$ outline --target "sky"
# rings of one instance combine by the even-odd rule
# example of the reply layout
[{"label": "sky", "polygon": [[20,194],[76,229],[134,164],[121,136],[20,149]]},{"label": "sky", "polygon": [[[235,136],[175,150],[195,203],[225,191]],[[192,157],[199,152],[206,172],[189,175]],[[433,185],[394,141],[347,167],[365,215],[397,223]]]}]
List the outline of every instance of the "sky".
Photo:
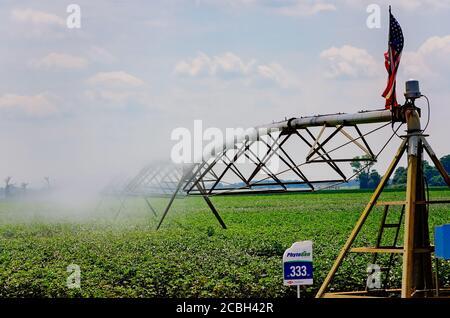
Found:
[{"label": "sky", "polygon": [[[397,97],[402,104],[404,82],[411,77],[420,80],[422,92],[431,100],[429,140],[438,156],[450,153],[448,137],[450,66],[450,0],[405,0],[393,1],[320,0],[188,0],[142,1],[135,0],[49,1],[2,0],[0,6],[0,137],[0,179],[10,175],[16,183],[29,182],[32,187],[43,187],[46,175],[57,185],[80,184],[97,188],[116,175],[131,174],[148,162],[168,158],[172,146],[171,133],[177,126],[192,129],[194,120],[201,119],[204,127],[249,127],[291,117],[384,108],[382,95],[387,79],[383,54],[387,49],[388,4],[404,30],[405,45],[397,80]],[[67,28],[67,6],[77,4],[81,10],[81,28]],[[369,28],[366,22],[370,3],[380,6],[380,28]],[[379,164],[382,171],[396,149],[394,144]]]}]

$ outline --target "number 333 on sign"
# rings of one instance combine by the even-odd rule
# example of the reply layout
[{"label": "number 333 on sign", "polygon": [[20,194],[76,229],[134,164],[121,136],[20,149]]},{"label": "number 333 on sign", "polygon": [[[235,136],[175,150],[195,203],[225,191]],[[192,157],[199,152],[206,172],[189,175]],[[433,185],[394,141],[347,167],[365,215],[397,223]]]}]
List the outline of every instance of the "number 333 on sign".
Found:
[{"label": "number 333 on sign", "polygon": [[284,285],[309,285],[313,284],[312,241],[302,241],[294,243],[290,248],[288,248],[285,252],[283,256],[283,271]]}]

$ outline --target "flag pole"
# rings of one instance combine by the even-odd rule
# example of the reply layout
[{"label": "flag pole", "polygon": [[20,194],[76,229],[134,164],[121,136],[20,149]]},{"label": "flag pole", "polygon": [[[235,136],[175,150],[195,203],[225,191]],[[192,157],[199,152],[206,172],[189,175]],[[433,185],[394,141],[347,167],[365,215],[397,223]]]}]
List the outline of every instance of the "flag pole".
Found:
[{"label": "flag pole", "polygon": [[[390,67],[390,72],[393,72],[392,66],[391,51],[390,53],[391,47],[390,49],[391,33],[391,20],[392,16],[391,9],[391,5],[389,5],[389,17],[388,24],[389,28],[388,35],[388,47],[387,51],[389,55],[390,59],[389,65]],[[394,106],[392,101],[392,97],[390,97],[390,103],[389,107],[392,113],[394,112]],[[391,96],[393,96],[395,93],[395,81],[393,84],[393,87],[394,85]]]},{"label": "flag pole", "polygon": [[[389,5],[389,24],[388,43],[388,51],[390,50],[391,40],[391,22],[392,16],[391,9],[391,5]],[[390,106],[391,112],[394,112],[394,100],[392,97],[393,95],[394,97],[396,93],[395,91],[396,85],[396,81],[394,77],[394,83],[391,85],[393,85],[391,97],[390,100]],[[392,65],[390,65],[391,69],[391,73],[392,72],[394,71]],[[391,58],[391,62],[392,64],[392,60]]]},{"label": "flag pole", "polygon": [[390,29],[391,21],[392,14],[391,11],[391,5],[389,5],[389,19],[388,24],[389,28],[388,37],[388,47],[389,49],[389,45],[391,38],[391,27]]}]

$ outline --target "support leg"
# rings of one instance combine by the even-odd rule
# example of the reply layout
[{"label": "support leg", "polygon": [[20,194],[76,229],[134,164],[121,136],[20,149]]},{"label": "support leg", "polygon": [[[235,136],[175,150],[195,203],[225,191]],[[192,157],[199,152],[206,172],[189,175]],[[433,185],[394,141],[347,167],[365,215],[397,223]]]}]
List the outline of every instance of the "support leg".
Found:
[{"label": "support leg", "polygon": [[[427,205],[421,204],[416,204],[417,201],[426,201],[425,195],[424,180],[422,165],[423,149],[421,140],[418,141],[417,147],[412,143],[416,142],[412,136],[410,143],[410,148],[417,149],[417,154],[413,153],[409,154],[408,165],[407,193],[405,211],[405,228],[403,262],[402,289],[402,297],[406,298],[413,297],[417,290],[425,291],[432,289],[432,265],[429,235],[428,214]],[[419,248],[429,250],[429,252],[418,253],[414,252]]]},{"label": "support leg", "polygon": [[447,185],[450,187],[450,177],[438,158],[425,138],[421,138],[425,149],[435,166],[442,176]]},{"label": "support leg", "polygon": [[223,229],[227,229],[227,227],[214,206],[208,196],[207,196],[205,191],[200,184],[201,183],[197,183],[197,187],[199,191],[202,195],[203,199],[204,199],[214,215],[222,227]]},{"label": "support leg", "polygon": [[144,197],[144,199],[147,204],[147,205],[154,215],[154,216],[158,216],[156,211],[150,203],[148,199],[149,198]]},{"label": "support leg", "polygon": [[159,229],[167,214],[173,202],[181,188],[184,183],[184,177],[181,177],[176,189],[172,195],[167,206],[166,207],[160,221],[157,226],[156,230],[158,230]]},{"label": "support leg", "polygon": [[[414,297],[417,291],[431,290],[432,286],[431,251],[430,249],[428,220],[428,211],[426,205],[417,205],[417,201],[425,201],[425,188],[423,172],[423,151],[425,138],[420,133],[420,121],[418,113],[415,109],[406,110],[406,115],[408,131],[408,164],[405,215],[405,223],[403,253],[403,264],[401,298],[407,298]],[[428,252],[420,253],[415,253],[418,248],[428,250]]]},{"label": "support leg", "polygon": [[[209,198],[206,194],[205,190],[201,185],[199,180],[197,183],[196,181],[196,186],[211,210],[221,225],[223,229],[226,229],[226,226]],[[176,196],[185,182],[183,181],[187,178],[184,175],[180,180],[175,191],[171,197],[169,202],[165,209],[161,219],[157,227],[157,231],[159,229],[169,210]]]},{"label": "support leg", "polygon": [[414,255],[414,234],[416,199],[417,175],[416,176],[418,165],[418,159],[416,155],[410,155],[408,159],[407,186],[405,216],[405,227],[403,251],[403,264],[402,283],[401,298],[410,298],[412,294],[413,283]]},{"label": "support leg", "polygon": [[126,196],[127,195],[123,195],[123,197],[118,200],[120,200],[120,204],[119,207],[116,212],[114,218],[114,220],[117,220],[118,217],[122,211],[125,206]]},{"label": "support leg", "polygon": [[394,170],[402,156],[405,150],[406,146],[406,139],[401,144],[394,158],[385,174],[377,187],[365,209],[358,220],[353,230],[339,254],[334,264],[318,292],[315,298],[321,298],[334,276],[336,272],[350,248],[355,239],[373,207],[374,206],[384,187],[387,183]]}]

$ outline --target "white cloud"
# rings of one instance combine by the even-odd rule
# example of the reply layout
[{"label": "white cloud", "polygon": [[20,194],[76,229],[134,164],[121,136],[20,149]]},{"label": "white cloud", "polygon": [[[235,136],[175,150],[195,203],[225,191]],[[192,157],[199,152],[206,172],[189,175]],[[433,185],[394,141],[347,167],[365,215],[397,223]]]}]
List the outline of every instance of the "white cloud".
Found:
[{"label": "white cloud", "polygon": [[412,52],[406,51],[403,52],[400,66],[400,71],[408,77],[413,78],[413,77],[417,78],[425,76],[433,76],[433,72],[428,64],[425,60],[423,56],[417,52]]},{"label": "white cloud", "polygon": [[96,74],[88,79],[87,82],[90,85],[97,85],[119,87],[138,87],[144,85],[144,81],[130,74],[123,71],[117,71],[115,72],[101,72]]},{"label": "white cloud", "polygon": [[[87,67],[90,62],[93,62],[103,64],[111,64],[118,60],[111,53],[102,47],[93,46],[86,51],[87,58],[83,57],[76,56],[69,54],[53,52],[49,54],[42,58],[33,60],[29,63],[31,67],[41,69],[83,69]],[[127,77],[127,74],[117,74],[111,73],[108,75],[105,73],[103,77]],[[131,80],[125,78],[124,81]]]},{"label": "white cloud", "polygon": [[337,9],[335,5],[330,3],[326,3],[315,1],[293,1],[292,4],[281,7],[276,10],[281,14],[289,16],[309,16],[317,14],[323,11],[334,11]]},{"label": "white cloud", "polygon": [[234,53],[229,52],[219,55],[211,57],[204,53],[200,52],[197,57],[190,59],[181,61],[177,63],[174,70],[176,74],[193,77],[214,77],[222,79],[244,79],[247,84],[255,83],[264,81],[277,83],[280,87],[287,88],[296,85],[298,82],[294,75],[287,71],[278,63],[258,64],[255,58],[245,61]]},{"label": "white cloud", "polygon": [[403,53],[402,62],[402,71],[406,76],[414,77],[435,76],[440,74],[444,76],[447,75],[450,68],[450,62],[449,58],[450,54],[450,35],[441,37],[435,36],[429,38],[420,46],[418,50],[414,52],[408,51]]},{"label": "white cloud", "polygon": [[247,74],[255,63],[254,59],[246,63],[239,57],[231,52],[227,52],[221,56],[214,56],[212,63],[212,74],[240,74],[244,75]]},{"label": "white cloud", "polygon": [[148,92],[148,87],[143,80],[137,77],[123,71],[118,71],[116,72],[104,72],[98,73],[86,80],[86,83],[91,87],[84,92],[84,96],[88,99],[95,102],[95,105],[111,108],[123,109],[131,107],[152,106],[152,99]]},{"label": "white cloud", "polygon": [[228,0],[224,1],[206,0],[197,0],[197,5],[205,4],[230,7],[238,10],[244,7],[259,7],[278,14],[290,16],[309,16],[317,14],[324,11],[336,11],[336,6],[331,1],[299,0],[280,0],[276,1],[266,0]]},{"label": "white cloud", "polygon": [[332,47],[321,52],[320,57],[328,63],[329,69],[325,76],[332,78],[336,78],[340,77],[351,78],[372,77],[379,74],[381,64],[376,62],[374,58],[365,50],[348,45],[345,45],[339,48],[337,47]]},{"label": "white cloud", "polygon": [[100,63],[105,64],[111,64],[117,61],[117,58],[110,52],[106,49],[101,47],[95,46],[94,46],[90,48],[88,53],[90,60]]},{"label": "white cloud", "polygon": [[435,36],[431,37],[424,42],[419,49],[419,53],[423,55],[427,55],[437,53],[441,54],[440,55],[448,57],[450,53],[450,35],[449,35],[441,37],[437,36]]},{"label": "white cloud", "polygon": [[[95,101],[102,101],[111,102],[115,105],[119,105],[117,104],[123,105],[130,101],[134,101],[140,95],[133,91],[116,90],[106,89],[99,89],[97,90],[86,90],[84,94],[88,99]],[[110,105],[112,104],[107,104]]]},{"label": "white cloud", "polygon": [[[15,24],[14,28],[10,31],[16,33],[13,35],[33,39],[38,38],[50,38],[61,39],[67,36],[65,18],[48,12],[36,10],[29,8],[17,8],[10,11],[10,18]],[[66,14],[64,10],[62,14]]]},{"label": "white cloud", "polygon": [[300,87],[300,81],[292,74],[283,68],[280,64],[276,63],[272,63],[265,65],[257,65],[257,73],[259,77],[263,79],[270,80],[279,84],[283,88]]},{"label": "white cloud", "polygon": [[181,61],[175,65],[175,72],[182,75],[197,76],[207,75],[214,76],[216,75],[221,76],[234,75],[236,76],[248,74],[255,62],[254,59],[246,63],[238,56],[230,52],[225,53],[221,55],[210,57],[204,53],[200,52],[196,58]]},{"label": "white cloud", "polygon": [[142,110],[155,109],[159,108],[155,101],[154,97],[144,89],[108,88],[94,88],[85,90],[83,94],[84,99],[92,103],[87,103],[97,109],[116,110]]},{"label": "white cloud", "polygon": [[53,69],[80,69],[84,68],[88,65],[88,61],[84,58],[62,53],[57,53],[53,52],[42,58],[38,60],[35,60],[30,63],[32,67],[38,68]]},{"label": "white cloud", "polygon": [[27,8],[29,9],[13,9],[11,12],[11,17],[14,21],[24,23],[29,23],[37,25],[51,25],[64,26],[66,22],[62,18],[56,15],[42,11],[35,10]]},{"label": "white cloud", "polygon": [[344,3],[353,7],[366,7],[370,4],[375,3],[382,7],[388,8],[387,7],[392,4],[394,10],[410,10],[408,11],[417,10],[429,10],[450,9],[450,0],[396,0],[395,3],[390,0],[379,0],[375,2],[372,0],[343,0]]},{"label": "white cloud", "polygon": [[31,96],[10,94],[5,94],[0,97],[0,111],[10,114],[26,115],[32,117],[45,117],[57,113],[58,110],[51,98],[48,94],[44,93],[39,94]]}]

